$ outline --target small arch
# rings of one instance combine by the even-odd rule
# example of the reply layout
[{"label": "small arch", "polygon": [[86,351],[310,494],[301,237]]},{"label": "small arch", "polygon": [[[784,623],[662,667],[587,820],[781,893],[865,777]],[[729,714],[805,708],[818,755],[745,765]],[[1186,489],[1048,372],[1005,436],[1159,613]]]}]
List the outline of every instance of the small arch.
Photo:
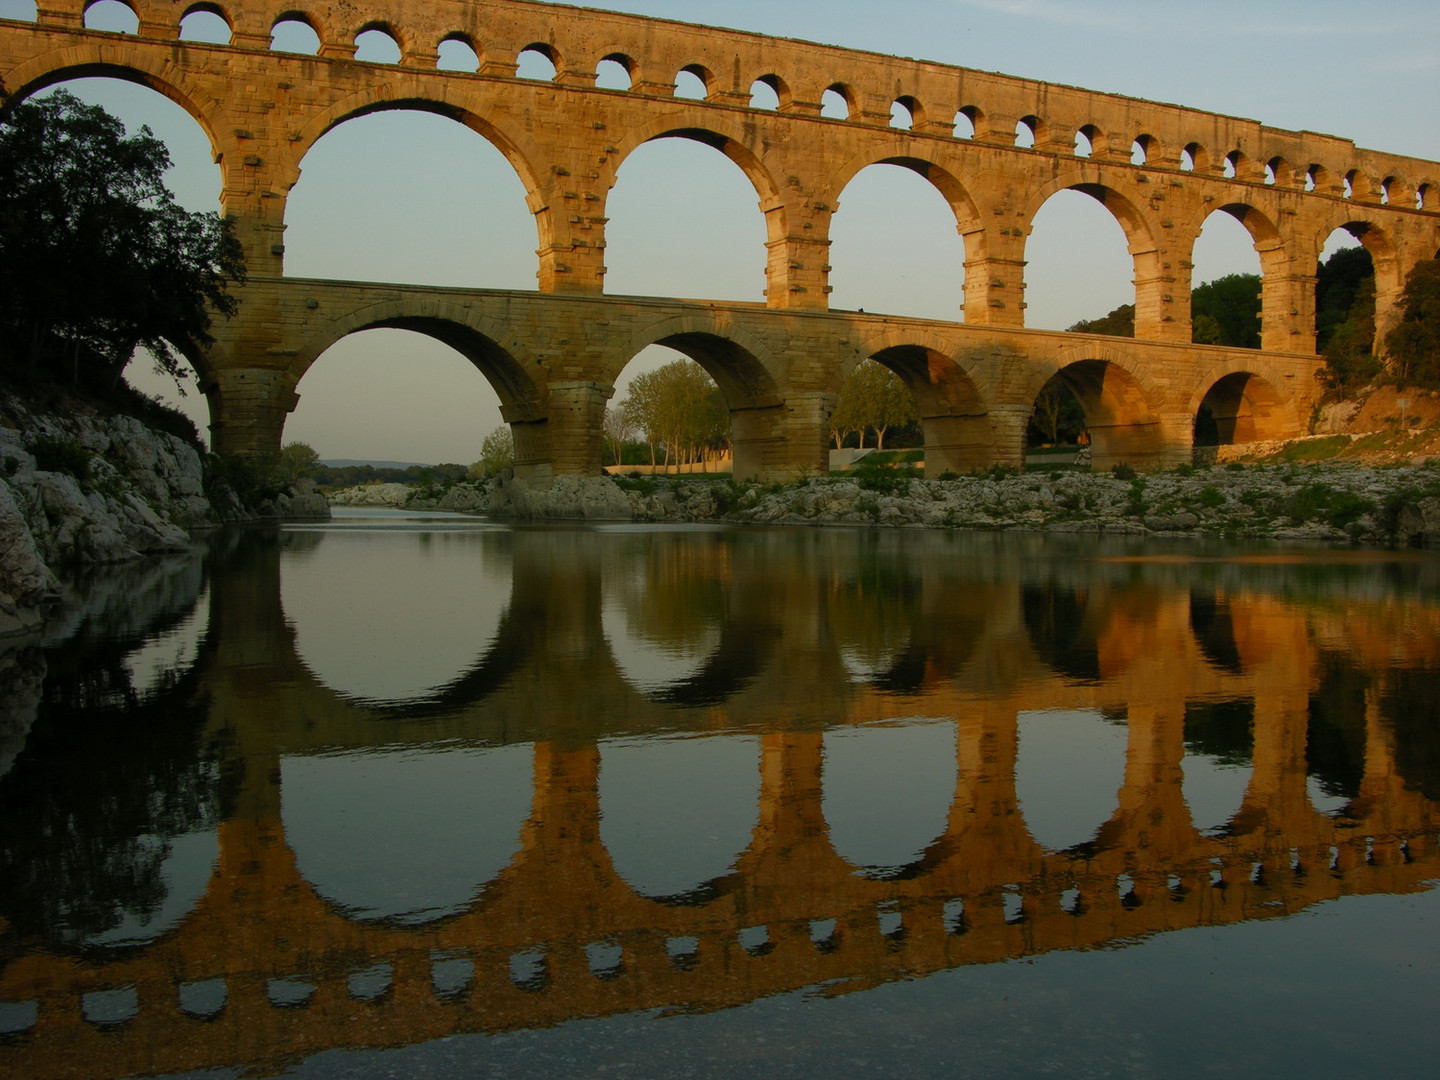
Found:
[{"label": "small arch", "polygon": [[628,91],[632,89],[637,66],[632,58],[622,53],[615,52],[605,55],[596,65],[596,87],[602,89]]},{"label": "small arch", "polygon": [[1014,145],[1018,148],[1034,148],[1038,142],[1041,124],[1037,117],[1032,115],[1021,118],[1016,124]]},{"label": "small arch", "polygon": [[1285,188],[1294,187],[1296,183],[1296,170],[1281,156],[1274,156],[1266,163],[1266,183]]},{"label": "small arch", "polygon": [[214,3],[204,2],[191,5],[180,18],[179,40],[190,42],[227,45],[232,41],[233,27],[224,10]]},{"label": "small arch", "polygon": [[1392,190],[1398,191],[1399,183],[1398,179],[1393,176],[1387,176],[1381,182],[1379,186],[1379,191],[1380,201],[1382,205],[1389,205],[1392,198]]},{"label": "small arch", "polygon": [[1241,179],[1249,160],[1240,150],[1236,149],[1229,152],[1225,157],[1222,170],[1224,177],[1232,179]]},{"label": "small arch", "polygon": [[1342,180],[1342,197],[1348,200],[1356,198],[1358,194],[1358,184],[1361,174],[1356,170],[1352,169],[1345,174]]},{"label": "small arch", "polygon": [[1183,148],[1181,156],[1181,170],[1186,171],[1202,172],[1208,170],[1210,166],[1209,155],[1203,146],[1197,142],[1191,142]]},{"label": "small arch", "polygon": [[757,79],[751,84],[749,106],[752,110],[777,111],[780,105],[779,95],[771,84],[762,79]]},{"label": "small arch", "polygon": [[363,27],[354,38],[354,44],[356,48],[355,59],[362,62],[391,65],[400,63],[402,53],[402,49],[396,34],[388,25],[381,23],[370,23]]},{"label": "small arch", "polygon": [[473,39],[461,32],[454,32],[447,35],[437,44],[437,70],[467,73],[477,73],[480,66],[480,58]]},{"label": "small arch", "polygon": [[979,109],[974,106],[964,106],[955,113],[953,136],[957,138],[970,139],[974,138],[980,127],[982,115]]},{"label": "small arch", "polygon": [[923,122],[923,111],[919,103],[913,96],[903,95],[892,102],[890,127],[903,130],[911,130]]},{"label": "small arch", "polygon": [[673,97],[694,100],[708,100],[714,90],[715,80],[713,73],[701,64],[688,64],[677,72]]},{"label": "small arch", "polygon": [[1416,190],[1416,209],[1434,209],[1436,204],[1435,191],[1434,185],[1430,183],[1421,183]]},{"label": "small arch", "polygon": [[792,99],[790,88],[784,80],[772,73],[760,77],[751,85],[751,107],[775,110],[782,109],[788,106]]},{"label": "small arch", "polygon": [[524,47],[517,55],[516,78],[547,82],[552,82],[556,79],[560,66],[560,57],[558,52],[547,43],[535,42]]},{"label": "small arch", "polygon": [[1099,130],[1094,124],[1087,124],[1077,130],[1073,140],[1073,151],[1076,157],[1090,158],[1100,152],[1103,148],[1103,140]]},{"label": "small arch", "polygon": [[279,15],[272,25],[269,50],[306,55],[318,55],[322,44],[319,28],[311,17],[300,11],[288,11]]},{"label": "small arch", "polygon": [[131,5],[124,0],[94,0],[85,6],[83,14],[83,25],[85,29],[126,34],[137,34],[139,29],[139,16]]},{"label": "small arch", "polygon": [[855,101],[853,93],[848,86],[842,83],[834,83],[823,92],[821,100],[821,117],[844,120],[848,120],[853,112]]},{"label": "small arch", "polygon": [[1141,134],[1133,141],[1131,151],[1131,163],[1138,166],[1149,164],[1152,158],[1158,155],[1160,144],[1156,138],[1148,134]]}]

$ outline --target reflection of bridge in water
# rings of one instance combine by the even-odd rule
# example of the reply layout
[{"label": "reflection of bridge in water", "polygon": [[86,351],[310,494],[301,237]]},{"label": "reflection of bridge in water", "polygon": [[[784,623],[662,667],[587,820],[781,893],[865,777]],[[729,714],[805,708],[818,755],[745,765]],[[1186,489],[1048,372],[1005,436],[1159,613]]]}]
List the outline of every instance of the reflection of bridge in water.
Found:
[{"label": "reflection of bridge in water", "polygon": [[[494,643],[473,668],[426,703],[392,710],[347,701],[319,683],[296,655],[280,604],[278,546],[258,543],[214,571],[209,634],[183,693],[209,695],[209,728],[238,770],[239,793],[220,829],[220,859],[204,895],[177,928],[142,948],[87,959],[43,949],[11,960],[0,977],[0,1000],[38,1003],[35,1024],[0,1055],[5,1067],[56,1076],[124,1075],[287,1060],[344,1045],[400,1046],[456,1033],[510,1030],[642,1009],[712,1010],[807,986],[836,994],[966,964],[1104,944],[1167,930],[1281,916],[1338,895],[1415,890],[1437,875],[1440,812],[1406,781],[1376,687],[1363,697],[1364,770],[1350,803],[1336,815],[1318,813],[1307,794],[1307,725],[1325,651],[1416,650],[1401,663],[1434,662],[1436,611],[1382,601],[1347,612],[1211,587],[1193,594],[1183,567],[1128,563],[1063,569],[1077,580],[1001,578],[992,562],[922,559],[912,586],[868,596],[865,546],[826,537],[704,534],[672,538],[670,580],[718,579],[706,602],[724,626],[700,674],[647,695],[627,682],[600,626],[604,582],[627,538],[560,532],[495,536],[511,548],[514,592]],[[533,797],[514,858],[458,915],[414,927],[349,919],[300,874],[281,811],[280,762],[287,754],[446,740],[533,743]],[[755,830],[731,871],[681,898],[643,897],[618,872],[601,838],[600,738],[660,729],[756,733],[761,744]],[[913,864],[879,873],[850,863],[833,847],[822,807],[824,729],[915,715],[954,717],[958,780],[943,831]],[[1128,720],[1124,776],[1113,811],[1088,844],[1051,852],[1032,839],[1016,789],[1017,713],[1054,708],[1122,711]],[[1218,833],[1195,828],[1181,787],[1187,705],[1236,699],[1254,704],[1252,774],[1239,811]],[[898,597],[911,632],[877,674],[859,679],[844,671],[844,635]],[[120,988],[134,992],[134,1016],[118,1026],[86,1022],[87,994]],[[791,572],[800,553],[827,572]]]}]

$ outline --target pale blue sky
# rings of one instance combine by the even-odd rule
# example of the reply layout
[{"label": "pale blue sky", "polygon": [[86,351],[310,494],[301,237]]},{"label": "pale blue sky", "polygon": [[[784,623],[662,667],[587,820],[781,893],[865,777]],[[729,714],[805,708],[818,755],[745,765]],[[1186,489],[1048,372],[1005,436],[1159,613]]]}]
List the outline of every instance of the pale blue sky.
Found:
[{"label": "pale blue sky", "polygon": [[[616,0],[609,8],[930,59],[1244,116],[1277,126],[1330,132],[1377,149],[1440,160],[1440,2],[1402,0],[1364,9],[1330,0],[1191,0],[923,0],[792,2],[781,0]],[[287,210],[287,273],[504,288],[534,288],[536,237],[519,182],[499,154],[480,137],[437,116],[378,114],[347,123],[323,138],[307,157]],[[645,147],[623,166],[608,206],[607,291],[759,300],[763,281],[763,226],[753,190],[735,167],[708,148],[671,139]],[[285,436],[310,442],[325,456],[469,462],[499,418],[496,395],[458,355],[422,336],[374,330],[345,340],[323,356],[299,386],[301,401]],[[949,213],[930,186],[903,170],[879,165],[861,174],[843,194],[833,228],[834,306],[937,317],[957,317],[963,253]],[[1034,326],[1061,327],[1132,300],[1131,267],[1120,228],[1088,197],[1064,193],[1038,214],[1028,252],[1028,320]],[[178,107],[143,89],[105,79],[75,87],[134,123],[147,122],[171,146],[176,162],[171,183],[187,206],[214,208],[220,181],[201,130]],[[1233,220],[1217,214],[1198,247],[1196,281],[1259,268],[1247,236]],[[0,0],[0,17],[30,8],[29,0]],[[712,207],[704,222],[692,220],[695,205]],[[203,401],[189,397],[203,428]]]}]

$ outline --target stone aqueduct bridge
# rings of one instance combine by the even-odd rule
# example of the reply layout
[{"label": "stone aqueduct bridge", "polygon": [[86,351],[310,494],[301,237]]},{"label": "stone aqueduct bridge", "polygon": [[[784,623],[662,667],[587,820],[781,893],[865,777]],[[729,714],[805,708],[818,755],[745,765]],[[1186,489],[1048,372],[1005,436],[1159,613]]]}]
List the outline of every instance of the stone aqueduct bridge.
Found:
[{"label": "stone aqueduct bridge", "polygon": [[[208,392],[216,448],[243,453],[274,452],[306,367],[341,335],[371,326],[409,327],[455,345],[492,381],[516,436],[519,467],[533,478],[600,471],[600,420],[618,372],[640,346],[663,342],[702,362],[725,391],[735,420],[737,472],[771,479],[822,471],[828,417],[842,382],[860,359],[874,355],[908,382],[924,417],[928,468],[1020,462],[1024,424],[1039,389],[1056,371],[1078,392],[1101,463],[1172,464],[1188,457],[1195,411],[1207,398],[1225,433],[1236,440],[1299,433],[1317,395],[1313,315],[1316,258],[1333,229],[1350,229],[1376,260],[1379,330],[1389,327],[1408,268],[1440,251],[1440,164],[1359,149],[1350,141],[1187,109],[926,62],[665,21],[513,0],[127,0],[140,19],[136,36],[83,30],[84,0],[39,0],[36,23],[0,23],[0,80],[19,96],[73,76],[104,74],[141,81],[183,105],[207,131],[223,173],[222,204],[244,240],[251,273],[238,318],[219,328],[216,348],[192,359]],[[468,125],[501,149],[525,185],[538,236],[538,294],[500,293],[301,281],[283,277],[285,200],[314,141],[347,118],[386,108],[428,109]],[[767,227],[764,305],[604,298],[606,200],[618,170],[639,145],[659,137],[693,138],[721,150],[753,183]],[[828,311],[829,225],[847,181],[880,161],[911,168],[948,200],[965,247],[964,324],[937,323]],[[1135,261],[1136,341],[1023,331],[1025,246],[1036,211],[1062,188],[1090,193],[1116,216]],[[1209,213],[1230,212],[1251,233],[1263,270],[1263,349],[1257,353],[1190,346],[1191,249]],[[283,16],[308,22],[321,40],[318,57],[270,52],[271,29]],[[181,17],[197,9],[221,14],[233,31],[227,46],[178,41]],[[367,29],[382,29],[400,46],[397,64],[356,62],[354,38]],[[437,71],[437,47],[448,38],[471,44],[480,59],[476,73]],[[558,72],[550,83],[516,77],[517,56],[530,49],[547,55]],[[597,63],[610,59],[629,72],[629,90],[597,88]],[[704,80],[705,100],[675,98],[675,77],[683,70]],[[779,110],[751,108],[751,86],[761,80],[777,92]],[[847,119],[820,115],[827,89],[847,101]],[[912,117],[908,130],[890,126],[896,102]],[[1016,147],[1017,124],[1034,131],[1034,147]],[[1073,153],[1076,132],[1090,139],[1089,158]],[[975,133],[957,139],[954,124],[963,113]]]},{"label": "stone aqueduct bridge", "polygon": [[[298,1057],[345,1045],[399,1046],[465,1032],[512,1030],[638,1010],[723,1008],[808,986],[838,994],[962,965],[1110,943],[1174,929],[1280,916],[1333,896],[1421,889],[1436,876],[1440,809],[1406,784],[1396,766],[1392,729],[1369,699],[1360,790],[1341,816],[1317,814],[1306,793],[1307,698],[1315,691],[1317,646],[1387,655],[1399,641],[1433,659],[1436,637],[1412,632],[1435,612],[1377,601],[1348,618],[1251,593],[1230,596],[1233,663],[1217,665],[1192,633],[1191,594],[1182,588],[1092,589],[1085,634],[1100,657],[1099,679],[1084,682],[1058,673],[1016,642],[1017,604],[996,587],[964,659],[931,652],[922,684],[906,694],[868,688],[823,702],[787,685],[785,674],[824,661],[826,619],[818,596],[777,598],[749,582],[758,567],[734,566],[730,610],[747,625],[763,610],[788,621],[770,661],[705,706],[661,706],[623,685],[601,643],[593,561],[573,536],[516,558],[511,612],[549,611],[550,632],[504,644],[534,618],[517,619],[493,649],[510,655],[504,680],[435,716],[406,718],[340,701],[304,671],[283,628],[276,551],[253,548],[243,572],[213,579],[206,648],[174,693],[209,699],[210,725],[244,776],[232,816],[220,826],[220,857],[206,892],[180,925],[152,943],[101,962],[41,951],[10,961],[0,973],[0,1000],[38,1002],[34,1027],[0,1049],[0,1067],[53,1078],[115,1076],[258,1064],[278,1068]],[[287,841],[278,778],[282,754],[494,735],[534,743],[533,799],[510,864],[458,915],[409,928],[349,919],[306,880]],[[600,752],[591,732],[564,731],[532,699],[559,661],[578,667],[612,706],[595,710],[631,725],[758,733],[760,782],[752,840],[731,871],[682,904],[638,894],[618,872],[600,836]],[[958,783],[942,835],[903,873],[862,874],[833,848],[823,813],[823,728],[920,712],[955,716]],[[1031,838],[1015,788],[1017,710],[1104,706],[1127,710],[1125,779],[1093,843],[1056,853]],[[1255,702],[1253,772],[1242,806],[1223,836],[1193,827],[1180,783],[1186,702],[1242,698]],[[85,1021],[85,994],[131,986],[139,1010],[118,1028]],[[186,1014],[182,987],[224,981],[224,1009]],[[278,1007],[272,979],[314,987],[304,1007]],[[541,953],[544,966],[517,980],[511,959]],[[619,947],[619,963],[597,967],[586,946]],[[928,583],[924,603],[943,606],[955,597],[940,582]],[[359,988],[349,977],[380,967],[380,990]],[[469,975],[469,987],[446,986],[457,964]],[[276,572],[258,586],[253,571],[268,565]]]}]

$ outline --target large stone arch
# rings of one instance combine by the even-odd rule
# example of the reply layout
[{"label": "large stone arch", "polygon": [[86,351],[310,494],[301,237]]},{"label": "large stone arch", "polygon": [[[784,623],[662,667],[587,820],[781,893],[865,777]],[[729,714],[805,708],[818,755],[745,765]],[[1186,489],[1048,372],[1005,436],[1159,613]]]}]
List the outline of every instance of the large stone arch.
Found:
[{"label": "large stone arch", "polygon": [[[831,214],[838,209],[843,191],[859,173],[870,166],[884,164],[905,168],[928,182],[940,193],[952,210],[965,253],[965,291],[966,311],[973,302],[976,309],[983,309],[989,284],[986,266],[989,255],[989,245],[983,215],[971,192],[952,170],[934,161],[911,154],[888,154],[872,152],[853,156],[827,178],[825,190]],[[828,231],[824,241],[829,242]]]},{"label": "large stone arch", "polygon": [[1135,292],[1135,337],[1145,339],[1158,339],[1164,336],[1161,320],[1166,286],[1163,280],[1159,233],[1156,223],[1127,195],[1115,188],[1090,177],[1099,176],[1098,166],[1068,169],[1034,191],[1024,210],[1025,243],[1027,247],[1036,214],[1053,195],[1063,190],[1075,190],[1094,198],[1113,216],[1125,234],[1133,265]]},{"label": "large stone arch", "polygon": [[[966,472],[995,463],[995,433],[989,415],[994,392],[982,374],[956,356],[953,344],[936,333],[892,327],[863,342],[854,363],[847,363],[840,374],[847,378],[861,359],[869,358],[884,365],[905,383],[915,400],[924,433],[926,475],[935,478],[946,472]],[[839,379],[834,389],[837,394],[844,378]]]},{"label": "large stone arch", "polygon": [[541,252],[548,250],[554,242],[555,230],[542,170],[539,164],[546,157],[533,140],[516,129],[474,109],[468,95],[444,85],[409,85],[403,80],[373,86],[340,100],[313,114],[292,143],[275,179],[279,188],[288,194],[300,177],[302,160],[325,134],[348,121],[377,112],[403,110],[427,112],[453,120],[483,137],[505,157],[526,189],[528,210],[535,216]]},{"label": "large stone arch", "polygon": [[1329,214],[1319,220],[1319,226],[1310,236],[1310,251],[1305,253],[1317,263],[1326,242],[1332,233],[1340,228],[1347,231],[1370,253],[1375,273],[1375,320],[1377,353],[1386,335],[1400,320],[1400,296],[1403,291],[1407,269],[1393,236],[1378,220],[1384,216],[1380,213],[1372,213],[1363,205],[1341,203]]},{"label": "large stone arch", "polygon": [[[1262,282],[1261,342],[1288,342],[1288,332],[1292,322],[1291,309],[1292,305],[1286,285],[1286,272],[1291,266],[1291,254],[1273,218],[1252,204],[1243,202],[1231,202],[1213,208],[1205,216],[1205,220],[1215,213],[1226,213],[1237,221],[1246,231],[1259,258]],[[1198,227],[1203,228],[1204,220]]]},{"label": "large stone arch", "polygon": [[782,368],[764,344],[739,328],[698,313],[669,318],[648,325],[631,335],[610,358],[611,384],[635,355],[649,345],[660,345],[676,350],[702,366],[719,387],[729,407],[731,420],[734,476],[741,479],[758,477],[771,462],[772,450],[783,446],[784,403],[781,388],[784,380]]},{"label": "large stone arch", "polygon": [[424,334],[455,349],[474,365],[500,397],[502,418],[510,424],[515,442],[515,469],[523,477],[547,478],[551,459],[548,385],[541,368],[526,347],[505,329],[459,306],[418,296],[357,308],[331,320],[297,348],[285,376],[291,391],[283,408],[288,414],[300,401],[295,389],[312,364],[331,346],[350,334],[370,329],[404,329]]},{"label": "large stone arch", "polygon": [[[632,154],[645,143],[664,138],[684,138],[715,149],[740,168],[755,190],[766,227],[767,269],[767,290],[772,306],[785,306],[777,301],[787,295],[787,284],[781,275],[787,273],[786,264],[774,254],[785,250],[790,228],[790,216],[779,182],[755,146],[756,136],[754,129],[716,113],[715,109],[701,102],[687,109],[672,111],[627,131],[624,138],[616,141],[608,165],[608,188],[615,187],[619,172]],[[674,104],[683,105],[685,99],[676,99]],[[603,196],[608,202],[608,190]]]},{"label": "large stone arch", "polygon": [[[1034,364],[1020,391],[1027,419],[1040,392],[1051,379],[1058,376],[1073,393],[1084,412],[1092,446],[1092,469],[1102,472],[1121,462],[1140,468],[1157,468],[1169,463],[1179,448],[1168,446],[1162,411],[1165,396],[1145,369],[1133,363],[1124,350],[1098,342],[1069,345],[1049,357],[1031,357]],[[1183,449],[1183,456],[1188,459],[1189,443]]]},{"label": "large stone arch", "polygon": [[1258,357],[1253,360],[1236,358],[1215,365],[1207,370],[1201,383],[1187,404],[1187,413],[1196,418],[1202,406],[1208,406],[1217,427],[1220,445],[1295,438],[1303,434],[1305,426],[1292,395],[1282,392],[1286,379]]}]

